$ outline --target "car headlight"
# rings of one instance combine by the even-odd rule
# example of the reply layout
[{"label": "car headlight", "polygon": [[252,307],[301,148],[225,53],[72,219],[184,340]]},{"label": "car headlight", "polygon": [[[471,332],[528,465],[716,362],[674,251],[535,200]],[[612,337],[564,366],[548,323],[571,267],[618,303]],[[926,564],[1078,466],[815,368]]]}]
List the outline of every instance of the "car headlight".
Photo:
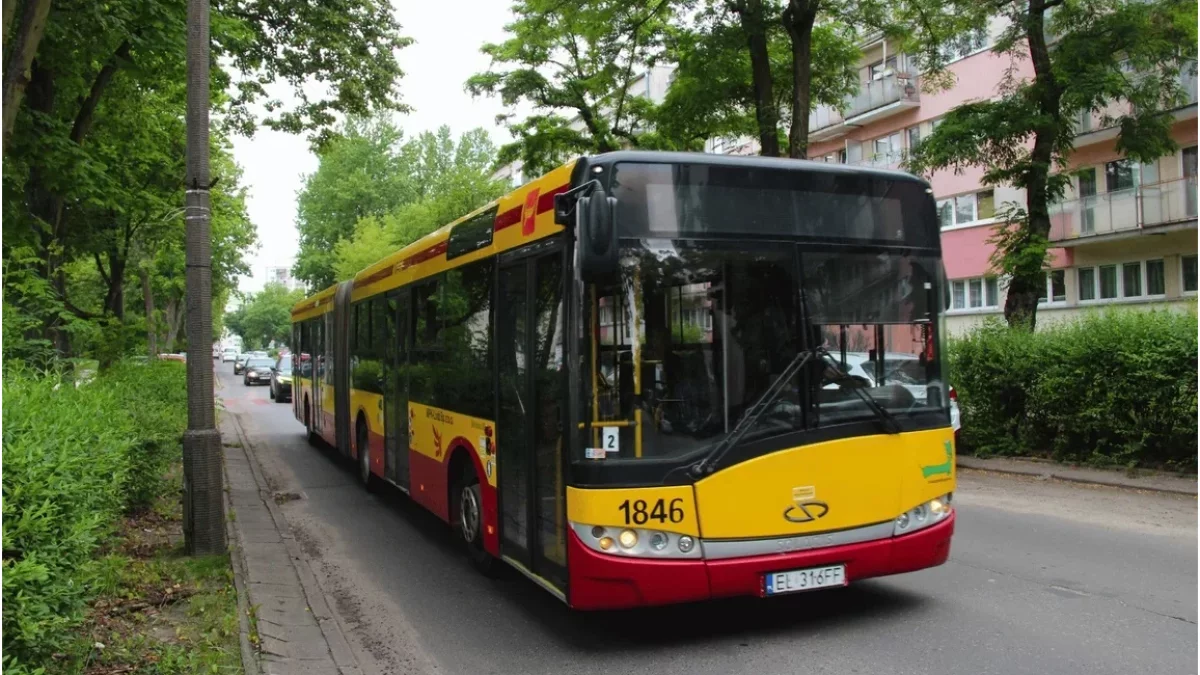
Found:
[{"label": "car headlight", "polygon": [[952,492],[916,506],[901,514],[895,519],[893,536],[911,533],[928,527],[942,521],[952,513]]},{"label": "car headlight", "polygon": [[289,375],[282,375],[277,378],[280,383],[286,383],[290,384],[293,378]]},{"label": "car headlight", "polygon": [[668,559],[689,558],[702,558],[702,553],[694,538],[688,535],[670,532],[631,527],[618,527],[596,526],[571,522],[571,526],[581,541],[591,549],[607,554],[631,557]]}]

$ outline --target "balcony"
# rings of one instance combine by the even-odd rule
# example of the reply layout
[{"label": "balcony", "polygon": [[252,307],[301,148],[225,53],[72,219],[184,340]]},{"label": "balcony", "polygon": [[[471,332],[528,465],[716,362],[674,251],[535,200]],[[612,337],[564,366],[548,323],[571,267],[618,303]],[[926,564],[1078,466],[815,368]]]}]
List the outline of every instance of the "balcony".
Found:
[{"label": "balcony", "polygon": [[840,110],[831,105],[819,105],[809,113],[809,136],[810,142],[819,142],[836,138],[845,135],[849,129],[844,125],[844,118]]},{"label": "balcony", "polygon": [[853,127],[861,126],[893,115],[919,105],[919,81],[916,75],[905,73],[891,73],[882,78],[863,84],[859,92],[847,98],[840,108],[827,105],[818,106],[810,112],[809,129],[810,143],[834,139],[844,135]]},{"label": "balcony", "polygon": [[[1123,101],[1113,101],[1101,112],[1086,110],[1079,113],[1072,122],[1075,135],[1074,146],[1078,148],[1113,139],[1119,134],[1119,128],[1115,123],[1120,117],[1129,113],[1130,103]],[[1194,62],[1183,67],[1178,76],[1179,81],[1184,97],[1170,112],[1177,122],[1196,118],[1198,94],[1196,66]]]},{"label": "balcony", "polygon": [[1060,246],[1072,246],[1095,241],[1120,239],[1144,233],[1156,233],[1196,226],[1198,206],[1197,184],[1195,178],[1185,178],[1061,202],[1050,207],[1051,220],[1050,241]]}]

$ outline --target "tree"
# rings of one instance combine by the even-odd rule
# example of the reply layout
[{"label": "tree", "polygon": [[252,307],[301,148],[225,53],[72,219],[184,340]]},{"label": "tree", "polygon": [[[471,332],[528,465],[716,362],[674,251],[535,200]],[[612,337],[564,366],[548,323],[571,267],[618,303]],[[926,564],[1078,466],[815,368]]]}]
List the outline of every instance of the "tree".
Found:
[{"label": "tree", "polygon": [[266,347],[270,342],[285,343],[290,339],[291,329],[291,308],[305,297],[303,290],[289,291],[283,284],[269,283],[258,293],[250,295],[239,309],[226,315],[225,321],[230,330],[241,336],[248,348]]},{"label": "tree", "polygon": [[[76,0],[5,2],[4,167],[4,226],[6,262],[13,245],[32,252],[42,263],[36,266],[62,308],[72,308],[64,265],[82,256],[94,260],[105,278],[108,316],[124,312],[123,290],[136,240],[165,210],[150,212],[171,182],[182,183],[182,168],[171,164],[173,146],[149,142],[170,136],[179,122],[164,114],[174,103],[174,90],[184,82],[185,3],[178,0],[121,0],[100,4]],[[403,110],[395,84],[401,75],[395,52],[406,45],[389,5],[371,0],[313,3],[300,0],[218,0],[213,6],[214,77],[213,100],[223,131],[251,132],[257,122],[292,132],[307,132],[317,146],[327,142],[337,114],[364,115],[376,110]],[[44,327],[62,354],[70,348],[59,311],[43,313]],[[300,103],[289,109],[267,99],[265,84],[276,80],[292,89]],[[114,129],[123,121],[129,125],[124,139]],[[259,102],[266,111],[261,117],[249,113]],[[154,200],[145,199],[150,188],[159,188]]]},{"label": "tree", "polygon": [[371,214],[358,219],[351,233],[335,242],[330,257],[333,277],[338,281],[350,278],[391,251],[402,247],[474,210],[502,194],[508,185],[491,177],[495,148],[484,129],[476,129],[466,132],[455,142],[448,127],[443,126],[436,132],[424,132],[401,148],[399,154],[403,156],[407,179],[412,182],[415,197],[382,215]]},{"label": "tree", "polygon": [[324,288],[334,282],[334,250],[339,241],[350,238],[359,219],[387,214],[401,205],[416,200],[419,194],[411,169],[412,156],[403,154],[403,133],[386,116],[373,119],[351,119],[343,125],[337,138],[326,143],[318,153],[319,165],[316,172],[306,177],[298,199],[297,228],[300,234],[300,247],[293,271],[294,275],[315,289]]},{"label": "tree", "polygon": [[499,163],[522,160],[527,171],[538,172],[550,169],[571,154],[612,151],[626,144],[637,146],[639,134],[644,131],[647,106],[629,86],[661,54],[663,36],[674,13],[669,0],[636,3],[625,0],[590,0],[566,3],[559,0],[518,0],[512,9],[517,18],[505,27],[510,37],[500,44],[484,44],[482,52],[492,58],[492,69],[472,76],[465,85],[473,95],[498,94],[506,107],[524,102],[534,106],[534,114],[519,120],[510,114],[497,117],[518,140],[501,148]]},{"label": "tree", "polygon": [[[1117,102],[1124,111],[1104,121],[1117,129],[1116,149],[1134,161],[1147,162],[1176,150],[1169,133],[1173,118],[1168,112],[1184,100],[1180,79],[1181,69],[1195,69],[1197,4],[1173,0],[1011,0],[991,5],[952,0],[938,5],[927,3],[909,10],[934,19],[927,25],[960,31],[984,25],[991,11],[998,11],[1009,23],[992,50],[1019,63],[1027,59],[1032,72],[1024,77],[1015,72],[1002,83],[998,99],[965,103],[951,111],[908,161],[909,169],[921,172],[983,166],[985,184],[1010,184],[1025,190],[1025,205],[1009,204],[1004,209],[1005,222],[998,230],[993,264],[1010,279],[1004,315],[1010,326],[1035,327],[1038,295],[1044,288],[1044,267],[1050,229],[1050,203],[1063,195],[1070,177],[1067,171],[1074,147],[1074,118],[1081,113],[1101,113]],[[945,58],[929,47],[941,38],[919,24],[905,38],[930,56],[925,65],[933,73],[944,72]]]},{"label": "tree", "polygon": [[[854,32],[834,16],[805,30],[808,47],[797,52],[786,28],[789,15],[781,3],[755,0],[711,0],[690,26],[674,32],[667,55],[679,65],[664,104],[655,112],[655,129],[663,146],[681,149],[700,149],[707,138],[756,136],[762,156],[779,156],[784,146],[780,141],[781,122],[791,122],[786,151],[793,157],[806,157],[809,113],[814,103],[840,105],[858,86],[856,68],[860,55]],[[798,53],[804,62],[798,71]]]}]

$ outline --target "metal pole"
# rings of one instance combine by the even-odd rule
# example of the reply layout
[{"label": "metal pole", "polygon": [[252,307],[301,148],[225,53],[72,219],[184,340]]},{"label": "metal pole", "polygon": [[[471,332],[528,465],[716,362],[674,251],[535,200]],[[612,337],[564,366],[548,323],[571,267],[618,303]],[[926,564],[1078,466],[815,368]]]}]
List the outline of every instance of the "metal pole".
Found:
[{"label": "metal pole", "polygon": [[186,307],[188,414],[188,428],[183,438],[184,472],[184,519],[185,543],[189,553],[196,555],[221,554],[226,552],[226,541],[221,444],[215,423],[213,367],[210,355],[212,326],[211,315],[211,267],[209,129],[209,0],[188,0],[187,76],[187,164],[185,208],[186,230]]}]

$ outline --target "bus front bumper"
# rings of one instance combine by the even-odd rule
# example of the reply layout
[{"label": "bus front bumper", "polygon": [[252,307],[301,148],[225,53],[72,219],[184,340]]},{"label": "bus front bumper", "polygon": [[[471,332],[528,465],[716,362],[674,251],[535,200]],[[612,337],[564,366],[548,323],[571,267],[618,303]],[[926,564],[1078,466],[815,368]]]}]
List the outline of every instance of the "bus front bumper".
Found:
[{"label": "bus front bumper", "polygon": [[764,574],[844,563],[847,582],[919,570],[943,564],[948,559],[956,515],[953,511],[944,521],[914,533],[870,541],[796,552],[714,560],[647,560],[602,554],[589,548],[569,528],[569,602],[573,608],[583,610],[618,609],[689,602],[728,597],[764,595]]}]

